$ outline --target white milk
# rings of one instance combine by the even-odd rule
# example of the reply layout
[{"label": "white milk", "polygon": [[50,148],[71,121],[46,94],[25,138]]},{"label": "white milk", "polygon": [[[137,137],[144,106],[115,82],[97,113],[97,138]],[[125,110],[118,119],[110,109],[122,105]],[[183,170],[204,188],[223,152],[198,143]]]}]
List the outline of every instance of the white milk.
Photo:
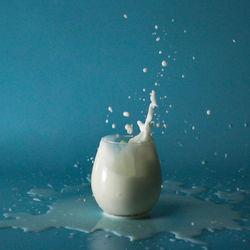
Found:
[{"label": "white milk", "polygon": [[156,149],[151,133],[151,123],[154,111],[154,107],[157,107],[155,94],[152,90],[148,114],[145,123],[137,122],[141,131],[140,134],[134,137],[130,136],[111,135],[102,138],[98,149],[93,168],[91,179],[92,190],[95,198],[99,206],[108,214],[122,216],[133,216],[145,214],[154,206],[158,199],[160,194],[162,179],[160,165]]},{"label": "white milk", "polygon": [[126,124],[125,127],[124,127],[128,134],[133,134],[134,129],[133,128],[133,124]]},{"label": "white milk", "polygon": [[[31,213],[29,207],[26,212],[12,212],[10,207],[8,213],[0,214],[6,218],[0,221],[0,230],[10,228],[17,229],[21,229],[26,232],[41,232],[55,228],[64,228],[68,230],[73,230],[74,235],[78,231],[88,233],[92,233],[101,230],[133,240],[143,240],[164,232],[169,234],[160,236],[160,241],[167,236],[172,241],[180,239],[186,242],[199,244],[199,247],[205,249],[200,244],[206,244],[197,238],[204,232],[209,233],[209,238],[213,237],[212,232],[225,229],[232,230],[236,230],[238,239],[246,234],[243,230],[249,229],[246,225],[246,219],[241,218],[241,212],[232,210],[233,204],[240,202],[246,202],[245,193],[248,190],[233,192],[221,192],[219,189],[215,194],[220,199],[222,204],[216,204],[209,200],[211,193],[215,191],[213,186],[208,193],[206,188],[195,186],[188,188],[183,188],[183,183],[168,180],[164,182],[161,195],[158,202],[152,211],[150,218],[141,218],[138,220],[130,220],[119,217],[115,220],[111,217],[103,216],[100,212],[94,199],[93,199],[89,185],[85,183],[77,186],[69,186],[65,187],[58,192],[52,189],[33,189],[26,193],[31,197],[23,196],[22,192],[17,196],[24,197],[23,201],[25,205],[33,203],[33,211],[41,211],[41,214]],[[121,245],[124,241],[111,236],[106,242],[103,234],[95,233],[95,237],[92,237],[90,249],[103,249],[103,244],[105,244],[105,249],[125,249],[124,245]],[[140,244],[133,242],[134,249],[141,249]],[[193,197],[198,194],[203,194],[203,199]],[[43,203],[34,203],[34,199],[41,199]],[[236,204],[244,209],[246,203]],[[44,204],[50,208],[44,210]],[[233,231],[227,231],[231,234],[235,237]],[[16,203],[15,199],[11,201],[12,204]],[[155,240],[151,243],[155,244]]]}]

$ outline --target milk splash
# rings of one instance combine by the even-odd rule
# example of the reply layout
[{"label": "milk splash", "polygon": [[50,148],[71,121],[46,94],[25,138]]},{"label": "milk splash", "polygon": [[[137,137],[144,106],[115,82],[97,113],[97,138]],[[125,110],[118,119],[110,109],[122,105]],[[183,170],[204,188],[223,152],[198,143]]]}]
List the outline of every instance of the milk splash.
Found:
[{"label": "milk splash", "polygon": [[[162,179],[160,164],[151,133],[152,120],[154,112],[154,108],[157,107],[155,90],[150,93],[150,103],[145,123],[138,121],[140,132],[137,136],[133,137],[114,135],[106,136],[101,139],[97,152],[91,175],[91,185],[94,196],[98,204],[103,210],[107,214],[119,216],[140,216],[149,212],[156,203],[160,195]],[[128,124],[124,127],[128,132],[132,132]]]},{"label": "milk splash", "polygon": [[152,135],[151,134],[152,120],[154,113],[154,108],[156,107],[160,107],[157,105],[156,98],[156,93],[153,89],[152,92],[150,94],[150,98],[151,102],[148,109],[148,113],[146,118],[145,123],[140,122],[142,121],[137,121],[138,127],[139,125],[140,132],[138,135],[132,138],[131,138],[129,142],[140,143],[148,141],[153,141]]},{"label": "milk splash", "polygon": [[[207,190],[201,187],[193,187],[189,189],[182,188],[182,183],[170,181],[165,181],[162,186],[162,191],[158,202],[147,217],[136,219],[113,218],[104,215],[93,198],[89,184],[85,184],[75,187],[74,193],[74,187],[57,192],[52,189],[33,189],[27,192],[31,199],[40,200],[39,205],[44,204],[49,207],[46,212],[36,215],[24,212],[18,213],[5,213],[4,215],[7,219],[0,221],[0,229],[11,228],[18,229],[22,229],[26,232],[39,232],[53,228],[63,228],[88,233],[92,233],[101,230],[112,233],[117,236],[126,237],[132,240],[143,240],[162,232],[174,234],[175,238],[194,243],[201,244],[205,244],[197,238],[205,229],[211,232],[216,230],[229,229],[239,230],[245,228],[236,221],[241,219],[240,213],[231,209],[231,205],[225,204],[216,204],[211,201],[198,199],[194,196]],[[150,95],[151,101],[145,123],[137,122],[141,132],[136,136],[131,138],[127,145],[154,141],[151,134],[152,120],[154,113],[154,108],[158,106],[156,102],[156,94],[153,90]]]}]

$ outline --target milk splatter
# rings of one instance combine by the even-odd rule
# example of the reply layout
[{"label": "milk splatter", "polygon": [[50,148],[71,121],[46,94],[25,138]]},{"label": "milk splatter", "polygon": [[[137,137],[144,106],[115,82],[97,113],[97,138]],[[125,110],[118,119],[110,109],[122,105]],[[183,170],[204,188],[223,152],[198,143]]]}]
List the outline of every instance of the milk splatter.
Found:
[{"label": "milk splatter", "polygon": [[130,112],[124,111],[123,114],[124,117],[130,117],[131,115],[131,113]]},{"label": "milk splatter", "polygon": [[161,64],[162,64],[163,67],[167,67],[168,64],[167,61],[163,60]]},{"label": "milk splatter", "polygon": [[137,121],[138,127],[139,125],[140,132],[139,134],[131,139],[130,138],[130,142],[134,142],[138,143],[148,141],[153,141],[151,134],[151,129],[152,125],[151,123],[154,113],[154,108],[157,107],[158,107],[156,100],[156,93],[153,89],[152,92],[150,94],[150,98],[151,102],[149,106],[148,113],[146,118],[145,123],[140,122],[142,121]]},{"label": "milk splatter", "polygon": [[[56,200],[49,205],[47,212],[37,215],[26,213],[5,213],[4,216],[9,219],[0,221],[0,228],[7,228],[22,229],[26,232],[39,232],[53,228],[63,228],[88,233],[92,233],[99,230],[103,230],[122,237],[126,237],[132,240],[139,240],[146,239],[160,233],[169,233],[174,236],[173,240],[180,239],[194,243],[203,244],[197,237],[202,234],[205,229],[211,232],[224,229],[232,229],[239,230],[245,228],[236,221],[241,218],[239,212],[233,211],[230,205],[224,204],[216,204],[210,201],[195,198],[193,195],[204,192],[204,188],[195,186],[189,189],[182,188],[183,183],[172,181],[165,181],[159,201],[150,213],[150,217],[136,219],[112,218],[104,215],[96,203],[91,193],[90,186],[86,184],[79,186],[65,189],[63,193],[56,193]],[[51,191],[49,188],[39,192],[44,194]],[[72,190],[80,190],[83,195],[72,192]],[[36,195],[33,189],[33,195]]]},{"label": "milk splatter", "polygon": [[127,124],[126,123],[125,128],[128,134],[133,134],[134,129],[132,124]]}]

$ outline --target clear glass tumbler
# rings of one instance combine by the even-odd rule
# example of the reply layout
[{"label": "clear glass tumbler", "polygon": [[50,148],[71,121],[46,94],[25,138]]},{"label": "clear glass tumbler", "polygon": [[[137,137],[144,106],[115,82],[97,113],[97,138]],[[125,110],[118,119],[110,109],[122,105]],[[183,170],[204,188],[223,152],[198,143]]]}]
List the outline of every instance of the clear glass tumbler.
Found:
[{"label": "clear glass tumbler", "polygon": [[129,217],[134,216],[138,216],[146,214],[150,211],[157,201],[160,195],[162,178],[160,165],[155,145],[153,141],[140,143],[128,142],[131,136],[127,135],[109,135],[102,138],[96,155],[91,177],[91,185],[94,196],[98,204],[104,212],[110,215],[123,216]]}]

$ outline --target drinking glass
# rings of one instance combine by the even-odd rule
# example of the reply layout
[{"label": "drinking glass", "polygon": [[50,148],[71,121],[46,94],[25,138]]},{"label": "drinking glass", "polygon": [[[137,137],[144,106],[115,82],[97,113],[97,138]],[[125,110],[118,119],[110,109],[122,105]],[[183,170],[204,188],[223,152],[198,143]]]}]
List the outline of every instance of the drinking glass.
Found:
[{"label": "drinking glass", "polygon": [[109,215],[132,217],[137,216],[141,216],[148,213],[156,203],[160,195],[162,178],[160,165],[155,145],[153,141],[151,141],[136,143],[129,140],[133,137],[129,135],[109,135],[102,138],[95,158],[91,178],[91,187],[96,201],[102,210]]}]

